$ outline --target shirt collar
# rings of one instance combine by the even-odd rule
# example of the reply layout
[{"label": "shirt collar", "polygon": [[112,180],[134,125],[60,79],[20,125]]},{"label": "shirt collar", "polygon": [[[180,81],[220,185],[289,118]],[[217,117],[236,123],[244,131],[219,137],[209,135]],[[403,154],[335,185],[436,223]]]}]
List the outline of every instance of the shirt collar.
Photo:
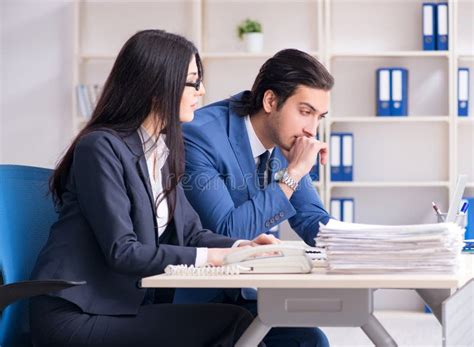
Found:
[{"label": "shirt collar", "polygon": [[[255,132],[255,131],[252,124],[250,120],[250,116],[246,115],[248,116],[245,116],[245,123],[247,131],[248,136],[250,143],[253,156],[255,160],[257,158],[267,150],[262,143]],[[268,149],[271,155],[272,153],[274,148],[270,148],[272,149]]]},{"label": "shirt collar", "polygon": [[169,150],[166,144],[166,134],[159,134],[157,141],[155,136],[152,137],[145,129],[142,125],[138,130],[142,143],[144,153],[147,160],[151,157],[153,151],[156,151],[157,156],[157,160],[161,169],[162,165],[163,166],[169,154]]}]

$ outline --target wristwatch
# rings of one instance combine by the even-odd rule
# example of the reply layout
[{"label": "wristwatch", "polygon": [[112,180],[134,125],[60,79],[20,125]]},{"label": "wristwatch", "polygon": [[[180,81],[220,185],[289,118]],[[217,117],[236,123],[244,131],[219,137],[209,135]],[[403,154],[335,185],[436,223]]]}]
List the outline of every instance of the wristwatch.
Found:
[{"label": "wristwatch", "polygon": [[298,186],[298,182],[292,177],[288,174],[288,169],[286,168],[284,169],[279,171],[274,174],[274,180],[277,182],[281,182],[285,184],[289,187],[295,192]]}]

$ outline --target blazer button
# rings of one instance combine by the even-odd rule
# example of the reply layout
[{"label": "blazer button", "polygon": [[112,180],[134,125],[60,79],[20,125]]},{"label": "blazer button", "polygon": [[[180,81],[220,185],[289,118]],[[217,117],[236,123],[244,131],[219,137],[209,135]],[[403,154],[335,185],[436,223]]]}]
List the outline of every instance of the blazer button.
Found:
[{"label": "blazer button", "polygon": [[270,227],[270,223],[267,221],[265,224],[265,225],[267,228]]},{"label": "blazer button", "polygon": [[275,217],[275,221],[277,221],[281,218],[280,217],[279,215],[275,215],[274,219]]},{"label": "blazer button", "polygon": [[275,223],[275,219],[273,217],[270,219],[270,223],[273,224]]},{"label": "blazer button", "polygon": [[282,212],[280,212],[279,215],[280,217],[284,217],[284,213]]}]

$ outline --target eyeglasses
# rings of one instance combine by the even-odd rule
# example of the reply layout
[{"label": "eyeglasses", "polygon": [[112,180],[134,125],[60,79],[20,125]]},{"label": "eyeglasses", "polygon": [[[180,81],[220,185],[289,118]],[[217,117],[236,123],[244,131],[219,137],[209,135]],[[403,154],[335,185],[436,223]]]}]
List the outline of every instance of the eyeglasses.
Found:
[{"label": "eyeglasses", "polygon": [[202,81],[203,80],[199,79],[197,81],[193,83],[194,82],[186,82],[185,85],[186,86],[192,87],[197,91],[201,90],[200,89],[200,88]]}]

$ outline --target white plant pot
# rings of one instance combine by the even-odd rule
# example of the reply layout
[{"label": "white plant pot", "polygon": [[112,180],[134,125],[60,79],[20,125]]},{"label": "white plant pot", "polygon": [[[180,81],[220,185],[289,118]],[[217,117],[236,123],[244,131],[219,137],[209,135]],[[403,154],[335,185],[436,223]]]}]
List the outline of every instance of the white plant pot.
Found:
[{"label": "white plant pot", "polygon": [[263,33],[245,33],[243,36],[244,41],[247,52],[253,53],[257,53],[262,51],[263,49]]}]

